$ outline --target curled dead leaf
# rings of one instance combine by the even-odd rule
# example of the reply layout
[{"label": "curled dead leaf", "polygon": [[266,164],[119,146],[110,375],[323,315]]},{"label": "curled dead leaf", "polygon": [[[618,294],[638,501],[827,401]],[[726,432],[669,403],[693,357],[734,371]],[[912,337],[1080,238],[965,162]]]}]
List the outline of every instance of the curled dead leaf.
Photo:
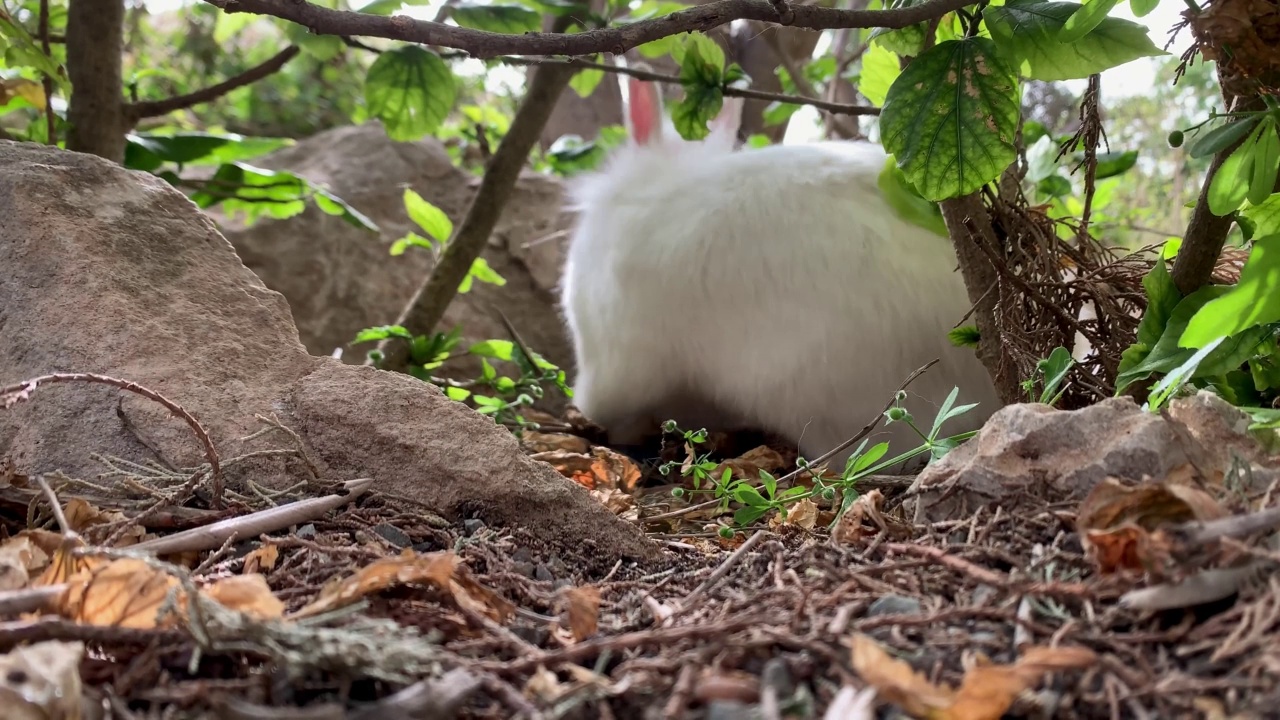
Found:
[{"label": "curled dead leaf", "polygon": [[285,604],[275,596],[268,585],[264,576],[260,574],[242,574],[221,579],[201,590],[205,595],[227,608],[239,611],[259,619],[279,619],[284,616]]},{"label": "curled dead leaf", "polygon": [[628,457],[604,447],[594,447],[589,455],[558,450],[535,454],[530,457],[548,463],[564,476],[591,490],[604,489],[617,489],[629,492],[634,489],[641,476],[641,472],[634,462]]},{"label": "curled dead leaf", "polygon": [[1223,518],[1229,513],[1207,492],[1189,484],[1190,473],[1176,471],[1164,482],[1145,482],[1131,487],[1110,476],[1096,485],[1081,504],[1077,514],[1077,531],[1086,552],[1105,574],[1119,570],[1151,570],[1164,564],[1166,557],[1160,540],[1153,538],[1154,531],[1192,521],[1203,521]]},{"label": "curled dead leaf", "polygon": [[1029,647],[1016,662],[1010,665],[996,665],[984,660],[976,664],[967,671],[959,688],[953,689],[946,685],[935,685],[905,662],[892,657],[868,636],[857,634],[852,637],[853,667],[865,681],[875,688],[881,698],[897,705],[910,715],[931,720],[999,720],[1021,692],[1037,686],[1048,673],[1088,667],[1098,661],[1094,651],[1081,647]]},{"label": "curled dead leaf", "polygon": [[79,720],[82,716],[82,681],[79,672],[85,649],[83,642],[46,641],[16,648],[0,657],[0,701],[6,720]]},{"label": "curled dead leaf", "polygon": [[[795,525],[808,530],[813,529],[817,523],[819,512],[818,506],[809,498],[803,498],[788,506],[785,520],[776,515],[777,523]],[[775,523],[772,519],[771,525]]]},{"label": "curled dead leaf", "polygon": [[598,617],[600,601],[600,590],[595,587],[587,586],[567,589],[563,592],[565,600],[567,620],[574,640],[579,642],[588,638],[595,634],[598,628]]},{"label": "curled dead leaf", "polygon": [[482,614],[503,623],[515,612],[510,603],[476,581],[466,570],[457,556],[450,552],[439,552],[420,555],[407,548],[400,556],[378,560],[349,576],[335,578],[325,585],[316,599],[290,616],[296,619],[315,615],[348,605],[364,597],[395,586],[411,584],[420,584],[432,586],[448,595],[460,606]]},{"label": "curled dead leaf", "polygon": [[273,543],[267,543],[251,551],[245,556],[242,573],[247,575],[273,569],[279,559],[279,547]]},{"label": "curled dead leaf", "polygon": [[776,473],[785,467],[782,456],[775,450],[765,445],[761,445],[735,458],[726,460],[718,465],[711,473],[714,477],[720,477],[726,469],[731,469],[734,478],[759,478],[761,469],[771,473]]},{"label": "curled dead leaf", "polygon": [[[123,513],[115,510],[104,510],[76,496],[63,505],[63,514],[67,520],[68,529],[92,539],[103,539],[94,531],[114,523],[123,523],[128,520]],[[133,524],[115,543],[115,547],[123,547],[142,542],[142,538],[146,536],[146,528]]]},{"label": "curled dead leaf", "polygon": [[884,499],[883,493],[876,488],[859,496],[839,519],[831,534],[831,539],[833,543],[857,545],[891,527],[890,520],[885,517],[881,509]]}]

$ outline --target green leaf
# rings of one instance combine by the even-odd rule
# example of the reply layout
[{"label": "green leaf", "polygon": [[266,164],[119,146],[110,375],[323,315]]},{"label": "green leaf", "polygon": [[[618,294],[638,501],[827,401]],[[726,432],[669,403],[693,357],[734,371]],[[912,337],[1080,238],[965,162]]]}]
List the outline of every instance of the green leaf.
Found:
[{"label": "green leaf", "polygon": [[289,42],[297,46],[305,53],[313,57],[320,62],[327,62],[333,59],[343,52],[345,45],[340,37],[335,35],[318,35],[313,33],[305,26],[290,22],[285,22],[285,35]]},{"label": "green leaf", "polygon": [[1254,144],[1251,137],[1234,150],[1216,171],[1210,183],[1207,194],[1208,206],[1213,214],[1221,217],[1237,210],[1246,198],[1252,176],[1252,167],[1256,156]]},{"label": "green leaf", "polygon": [[735,511],[733,518],[735,525],[740,526],[748,525],[756,521],[771,509],[767,506],[746,506]]},{"label": "green leaf", "polygon": [[718,78],[722,75],[725,68],[726,61],[723,49],[711,38],[704,33],[694,31],[678,37],[670,51],[673,59],[683,67],[689,60],[689,50],[697,52],[693,62],[702,63],[709,75]]},{"label": "green leaf", "polygon": [[1215,154],[1243,138],[1252,131],[1261,118],[1259,114],[1228,121],[1199,137],[1187,150],[1191,158],[1200,158]]},{"label": "green leaf", "polygon": [[887,452],[889,446],[888,442],[881,442],[872,447],[865,452],[851,458],[846,468],[845,477],[854,475],[870,467],[882,458]]},{"label": "green leaf", "polygon": [[16,22],[0,6],[0,38],[8,39],[8,46],[5,50],[4,65],[10,68],[29,66],[52,79],[56,87],[65,94],[71,91],[69,80],[61,65],[53,58],[45,54],[32,35],[20,24]]},{"label": "green leaf", "polygon": [[458,292],[464,294],[471,289],[473,281],[477,280],[481,282],[502,286],[506,284],[505,278],[491,268],[483,257],[477,257],[473,262],[467,275],[459,287]]},{"label": "green leaf", "polygon": [[742,484],[734,488],[732,495],[734,499],[738,502],[748,505],[760,507],[766,507],[770,504],[752,485]]},{"label": "green leaf", "polygon": [[453,7],[449,16],[459,25],[468,28],[498,33],[517,34],[540,31],[542,27],[542,19],[540,13],[520,5],[508,4],[492,4],[476,2],[464,2]]},{"label": "green leaf", "polygon": [[1160,0],[1130,0],[1130,8],[1135,17],[1141,18],[1151,13],[1158,5]]},{"label": "green leaf", "polygon": [[938,205],[921,197],[910,184],[901,170],[897,166],[893,157],[889,157],[877,179],[877,185],[889,207],[902,219],[943,237],[949,237],[947,229]]},{"label": "green leaf", "polygon": [[[896,54],[906,56],[916,56],[923,48],[928,29],[928,23],[918,23],[901,29],[874,28],[867,37],[868,45],[877,45]],[[885,5],[885,9],[904,9],[920,5],[924,0],[893,0]]]},{"label": "green leaf", "polygon": [[431,237],[442,244],[449,240],[453,231],[453,223],[444,212],[434,205],[424,199],[412,189],[406,188],[403,194],[404,205],[409,218]]},{"label": "green leaf", "polygon": [[1239,212],[1248,221],[1253,223],[1253,232],[1255,237],[1264,237],[1280,233],[1280,194],[1273,194],[1260,204],[1251,204]]},{"label": "green leaf", "polygon": [[450,386],[445,388],[445,392],[446,396],[453,400],[461,402],[467,399],[471,394],[470,390],[463,388]]},{"label": "green leaf", "polygon": [[219,45],[223,45],[229,42],[239,33],[256,21],[260,20],[261,16],[251,13],[234,13],[218,12],[216,17],[213,35],[214,42]]},{"label": "green leaf", "polygon": [[345,201],[331,193],[326,189],[315,186],[304,180],[310,187],[313,193],[312,198],[316,206],[325,213],[330,215],[339,216],[349,224],[355,227],[376,233],[380,230],[373,220],[359,212]]},{"label": "green leaf", "polygon": [[[1180,347],[1180,339],[1193,316],[1210,301],[1226,294],[1230,289],[1223,286],[1205,286],[1183,299],[1174,310],[1161,336],[1144,359],[1135,366],[1117,376],[1117,393],[1133,382],[1155,373],[1169,373],[1184,365],[1198,350]],[[1240,368],[1248,359],[1256,354],[1258,346],[1269,332],[1266,328],[1256,327],[1228,338],[1199,361],[1194,377],[1212,377]],[[1205,347],[1217,342],[1224,335],[1219,332]]]},{"label": "green leaf", "polygon": [[457,94],[457,89],[453,75],[446,63],[436,54],[417,45],[405,45],[382,53],[372,64],[366,76],[365,97],[370,115],[382,121],[390,139],[403,142],[416,140],[436,130],[453,107]]},{"label": "green leaf", "polygon": [[906,177],[925,199],[939,201],[967,194],[996,179],[1017,158],[1013,142],[1019,111],[1016,78],[997,57],[994,43],[988,38],[975,37],[942,43],[917,56],[890,87],[879,121],[884,148],[895,156]]},{"label": "green leaf", "polygon": [[434,248],[433,241],[411,232],[403,237],[395,241],[389,250],[389,254],[393,256],[399,256],[403,254],[408,247],[420,247],[431,251]]},{"label": "green leaf", "polygon": [[1259,135],[1255,148],[1254,160],[1247,198],[1252,204],[1262,204],[1271,196],[1275,186],[1278,170],[1280,170],[1280,136],[1277,136],[1275,122],[1272,116],[1268,116],[1259,127]]},{"label": "green leaf", "polygon": [[1152,43],[1144,26],[1122,19],[1105,17],[1088,32],[1070,43],[1060,42],[1059,36],[1068,21],[1082,6],[1071,2],[1046,2],[1039,0],[1015,0],[1002,6],[988,8],[983,15],[987,26],[1002,56],[1022,77],[1044,81],[1054,81],[1084,78],[1142,57],[1151,57],[1167,54]]},{"label": "green leaf", "polygon": [[362,329],[351,342],[351,344],[357,344],[367,342],[374,342],[393,337],[409,340],[413,339],[412,335],[408,330],[401,326],[395,325],[389,325]]},{"label": "green leaf", "polygon": [[1117,372],[1122,376],[1145,359],[1162,336],[1174,310],[1182,300],[1182,296],[1175,286],[1167,269],[1166,257],[1162,254],[1142,281],[1147,299],[1147,308],[1138,326],[1135,343],[1123,351]]},{"label": "green leaf", "polygon": [[1189,322],[1179,340],[1182,347],[1201,348],[1220,335],[1232,336],[1252,327],[1280,321],[1280,234],[1255,239],[1249,256],[1242,270],[1239,281],[1220,297],[1205,304]]},{"label": "green leaf", "polygon": [[473,344],[467,349],[468,354],[484,357],[490,357],[506,361],[512,361],[515,346],[514,341],[509,341],[492,339]]},{"label": "green leaf", "polygon": [[591,96],[603,78],[605,74],[603,70],[592,68],[585,68],[574,75],[569,82],[570,86],[580,97],[585,98]]},{"label": "green leaf", "polygon": [[166,161],[184,165],[216,165],[249,159],[293,143],[287,138],[247,137],[236,134],[220,134],[201,132],[176,132],[167,134],[131,133],[126,134],[125,167],[132,169],[153,170]]},{"label": "green leaf", "polygon": [[964,325],[956,328],[948,332],[948,339],[951,344],[958,347],[966,347],[977,348],[980,340],[980,335],[976,326],[968,325]]},{"label": "green leaf", "polygon": [[1096,178],[1100,180],[1116,176],[1125,173],[1136,165],[1139,155],[1138,151],[1127,151],[1123,152],[1113,152],[1097,154]]},{"label": "green leaf", "polygon": [[1077,42],[1100,24],[1107,19],[1111,10],[1118,4],[1119,0],[1086,0],[1083,6],[1076,9],[1067,21],[1058,36],[1058,41],[1064,44]]},{"label": "green leaf", "polygon": [[1037,192],[1047,197],[1061,198],[1070,195],[1073,189],[1069,179],[1057,174],[1046,177],[1037,184]]},{"label": "green leaf", "polygon": [[858,91],[876,107],[882,107],[889,90],[901,73],[899,56],[877,44],[870,44],[861,59],[861,70],[858,81]]}]

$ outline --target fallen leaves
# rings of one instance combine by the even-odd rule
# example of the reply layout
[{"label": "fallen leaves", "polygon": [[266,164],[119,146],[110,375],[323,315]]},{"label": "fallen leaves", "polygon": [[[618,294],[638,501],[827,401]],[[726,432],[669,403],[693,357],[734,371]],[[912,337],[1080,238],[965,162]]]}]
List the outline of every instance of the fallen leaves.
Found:
[{"label": "fallen leaves", "polygon": [[[50,610],[81,624],[146,629],[175,626],[185,615],[188,600],[178,578],[141,559],[123,558],[109,561],[99,558],[83,558],[82,569],[67,578],[68,588]],[[220,579],[199,590],[205,597],[229,609],[239,611],[259,619],[283,617],[284,605],[273,594],[262,575],[239,575]]]},{"label": "fallen leaves", "polygon": [[629,492],[633,491],[641,477],[641,471],[630,458],[604,447],[593,447],[589,453],[572,452],[567,450],[555,450],[537,453],[530,457],[549,464],[564,476],[590,490],[614,489]]},{"label": "fallen leaves", "polygon": [[335,578],[323,587],[316,599],[290,616],[295,619],[313,616],[352,604],[362,598],[395,586],[410,585],[428,585],[446,594],[459,606],[481,614],[499,622],[506,622],[514,612],[513,605],[475,580],[453,552],[439,552],[420,555],[407,548],[400,556],[377,560],[349,576]]},{"label": "fallen leaves", "polygon": [[879,698],[896,705],[913,717],[931,720],[998,720],[1011,706],[1019,694],[1038,685],[1047,673],[1086,668],[1096,663],[1097,657],[1093,651],[1082,647],[1029,647],[1012,665],[998,665],[980,657],[967,671],[959,688],[933,683],[907,663],[892,656],[869,636],[857,634],[852,637],[852,666],[863,680],[876,689]]},{"label": "fallen leaves", "polygon": [[1161,482],[1146,482],[1132,486],[1110,477],[1097,484],[1081,504],[1077,514],[1077,529],[1083,547],[1104,574],[1133,569],[1162,576],[1169,564],[1169,539],[1163,531],[1191,521],[1204,521],[1222,518],[1229,515],[1208,492],[1192,484],[1191,466],[1184,466]]}]

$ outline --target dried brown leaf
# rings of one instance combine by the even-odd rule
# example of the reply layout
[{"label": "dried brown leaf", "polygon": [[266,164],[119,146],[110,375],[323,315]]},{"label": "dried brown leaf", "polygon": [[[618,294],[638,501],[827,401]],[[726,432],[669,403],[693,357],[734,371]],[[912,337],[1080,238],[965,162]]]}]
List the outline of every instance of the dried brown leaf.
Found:
[{"label": "dried brown leaf", "polygon": [[571,454],[586,454],[589,450],[589,443],[579,436],[559,433],[547,433],[531,431],[527,431],[522,434],[521,443],[524,448],[531,453],[537,454],[551,452],[559,452]]},{"label": "dried brown leaf", "polygon": [[872,638],[859,634],[853,637],[853,667],[865,681],[876,688],[881,698],[897,705],[910,715],[931,720],[999,720],[1021,692],[1036,686],[1048,672],[1089,667],[1097,661],[1096,654],[1087,648],[1075,647],[1031,647],[1013,665],[998,665],[982,662],[969,669],[958,689],[933,684],[906,663],[890,656]]},{"label": "dried brown leaf", "polygon": [[225,607],[242,612],[249,616],[261,619],[280,619],[284,616],[285,605],[273,593],[268,585],[264,576],[260,574],[242,574],[221,579],[202,589],[204,594]]},{"label": "dried brown leaf", "polygon": [[242,573],[246,575],[274,569],[279,557],[279,547],[273,543],[268,543],[253,550],[245,556]]},{"label": "dried brown leaf", "polygon": [[506,621],[514,611],[510,603],[479,583],[467,573],[457,556],[449,551],[420,555],[407,548],[400,556],[378,560],[349,576],[336,578],[325,585],[316,599],[290,616],[294,618],[308,617],[348,605],[364,597],[395,586],[410,584],[422,584],[432,586],[452,597],[458,605],[486,615],[498,621]]},{"label": "dried brown leaf", "polygon": [[[142,560],[127,558],[106,562],[99,558],[79,558],[87,563],[82,569],[67,579],[69,587],[57,603],[57,613],[82,624],[147,629],[158,627],[161,623],[158,613],[170,591],[179,584],[177,579],[152,567]],[[172,625],[175,619],[171,616],[163,621],[164,626]]]},{"label": "dried brown leaf", "polygon": [[579,642],[588,638],[595,634],[598,628],[598,617],[600,601],[600,592],[598,588],[590,586],[585,587],[569,588],[564,591],[567,609],[568,624],[574,640]]},{"label": "dried brown leaf", "polygon": [[818,506],[809,498],[803,498],[788,506],[786,519],[782,520],[779,516],[775,515],[778,524],[790,524],[809,530],[813,529],[817,523],[819,512]]},{"label": "dried brown leaf", "polygon": [[937,717],[934,713],[949,706],[953,695],[949,688],[935,686],[907,663],[891,656],[874,640],[868,636],[858,633],[851,638],[852,650],[852,666],[862,679],[877,690],[879,697],[900,707],[906,712],[917,717]]},{"label": "dried brown leaf", "polygon": [[641,476],[641,472],[634,462],[628,457],[604,447],[594,447],[589,454],[575,453],[557,450],[535,454],[532,458],[551,464],[561,475],[576,482],[589,490],[606,489],[618,489],[629,492],[634,489]]},{"label": "dried brown leaf", "polygon": [[13,649],[0,657],[0,706],[4,707],[3,716],[6,720],[80,720],[83,712],[82,698],[83,686],[79,671],[85,649],[83,642],[46,641]]},{"label": "dried brown leaf", "polygon": [[1077,529],[1086,550],[1103,573],[1108,573],[1121,569],[1148,570],[1164,561],[1160,545],[1152,541],[1152,531],[1191,521],[1204,521],[1224,517],[1228,514],[1208,493],[1189,484],[1192,470],[1185,466],[1173,472],[1165,482],[1146,482],[1133,486],[1126,485],[1117,479],[1109,477],[1097,484],[1081,504],[1077,514]]}]

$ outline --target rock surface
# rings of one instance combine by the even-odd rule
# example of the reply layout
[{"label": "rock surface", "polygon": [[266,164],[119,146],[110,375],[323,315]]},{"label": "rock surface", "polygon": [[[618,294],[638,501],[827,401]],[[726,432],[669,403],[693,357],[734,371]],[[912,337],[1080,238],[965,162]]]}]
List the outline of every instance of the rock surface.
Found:
[{"label": "rock surface", "polygon": [[[413,247],[397,258],[388,254],[392,243],[410,231],[420,232],[404,212],[403,193],[407,186],[438,207],[457,225],[463,219],[480,179],[454,167],[443,145],[431,138],[406,143],[390,141],[379,122],[328,130],[252,162],[255,166],[293,172],[325,186],[375,222],[382,232],[378,236],[310,206],[302,213],[286,220],[261,219],[248,227],[211,209],[211,213],[246,265],[288,300],[303,343],[315,355],[328,355],[342,347],[344,362],[361,364],[370,345],[347,346],[362,328],[393,323],[433,265],[429,252]],[[531,348],[567,370],[572,367],[572,347],[557,310],[555,293],[567,239],[561,232],[569,228],[573,217],[562,209],[563,191],[557,179],[528,171],[521,177],[483,256],[507,282],[501,287],[476,282],[469,293],[457,297],[444,317],[446,325],[461,325],[467,342],[510,337],[494,307],[507,316]],[[452,372],[475,377],[479,361],[450,363]]]},{"label": "rock surface", "polygon": [[[128,171],[93,156],[0,141],[0,343],[0,386],[57,371],[101,373],[140,383],[185,406],[204,424],[224,461],[248,451],[281,446],[271,439],[246,442],[242,438],[261,429],[253,414],[274,415],[297,432],[326,481],[372,476],[380,490],[417,500],[454,519],[475,516],[492,525],[517,527],[534,541],[579,553],[588,546],[599,559],[652,557],[655,551],[638,530],[613,516],[585,491],[544,464],[526,458],[508,432],[413,378],[308,355],[299,339],[286,302],[240,262],[230,245],[188,200],[155,176]],[[203,453],[187,427],[152,401],[109,387],[76,383],[39,388],[28,401],[0,411],[0,457],[9,456],[18,472],[32,474],[58,470],[89,479],[103,470],[91,453],[185,468],[204,462]],[[231,485],[245,476],[269,485],[297,482],[300,469],[276,459],[228,468]]]},{"label": "rock surface", "polygon": [[1178,467],[1191,463],[1211,481],[1219,483],[1234,457],[1256,462],[1264,458],[1256,440],[1247,435],[1243,414],[1212,394],[1205,392],[1173,400],[1168,413],[1172,420],[1144,411],[1129,397],[1116,397],[1076,411],[1060,411],[1041,404],[1008,405],[995,413],[978,435],[923,471],[913,483],[915,522],[931,522],[969,517],[980,508],[1000,507],[1013,513],[1044,506],[1048,503],[1080,501],[1107,476],[1134,482],[1149,479],[1162,480]]}]

